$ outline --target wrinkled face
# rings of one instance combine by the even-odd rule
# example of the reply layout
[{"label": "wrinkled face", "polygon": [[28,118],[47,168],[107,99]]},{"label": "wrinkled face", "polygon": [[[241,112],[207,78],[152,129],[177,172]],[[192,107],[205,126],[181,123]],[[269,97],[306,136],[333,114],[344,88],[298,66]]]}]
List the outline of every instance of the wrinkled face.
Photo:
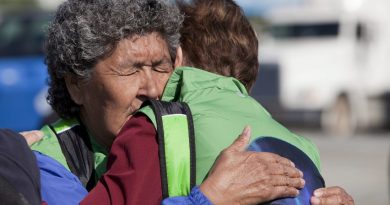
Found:
[{"label": "wrinkled face", "polygon": [[86,125],[93,136],[102,144],[109,147],[123,125],[140,107],[143,102],[149,98],[158,99],[161,95],[165,85],[173,70],[171,59],[166,42],[156,33],[152,33],[144,36],[137,36],[127,39],[121,40],[118,44],[112,55],[97,63],[95,67],[90,81],[80,86],[81,98],[80,102],[81,108],[81,118]]}]

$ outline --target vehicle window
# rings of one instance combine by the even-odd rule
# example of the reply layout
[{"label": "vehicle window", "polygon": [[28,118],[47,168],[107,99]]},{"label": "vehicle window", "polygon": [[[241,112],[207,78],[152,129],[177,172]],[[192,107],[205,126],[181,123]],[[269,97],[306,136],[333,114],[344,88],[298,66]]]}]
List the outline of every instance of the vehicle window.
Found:
[{"label": "vehicle window", "polygon": [[12,56],[35,55],[42,55],[43,51],[43,44],[45,36],[45,27],[48,23],[50,19],[49,16],[37,15],[16,15],[12,16],[7,16],[3,18],[0,24],[0,56]]},{"label": "vehicle window", "polygon": [[319,37],[336,37],[339,33],[339,23],[335,22],[331,22],[330,23],[326,23],[304,24],[290,24],[274,25],[270,26],[269,31],[273,37],[281,39],[296,38]]}]

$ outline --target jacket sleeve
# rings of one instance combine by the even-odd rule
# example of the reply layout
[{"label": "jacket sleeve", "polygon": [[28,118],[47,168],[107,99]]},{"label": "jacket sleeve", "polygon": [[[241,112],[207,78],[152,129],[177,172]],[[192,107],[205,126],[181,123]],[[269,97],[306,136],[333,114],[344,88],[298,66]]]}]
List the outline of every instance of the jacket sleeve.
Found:
[{"label": "jacket sleeve", "polygon": [[43,201],[50,205],[72,205],[77,204],[87,195],[87,191],[77,177],[73,174],[61,164],[57,161],[48,156],[34,150],[34,152],[40,171],[41,193]]},{"label": "jacket sleeve", "polygon": [[181,197],[171,197],[163,200],[161,204],[164,205],[212,205],[211,201],[209,201],[207,197],[201,192],[198,186],[195,186],[191,191],[190,195]]}]

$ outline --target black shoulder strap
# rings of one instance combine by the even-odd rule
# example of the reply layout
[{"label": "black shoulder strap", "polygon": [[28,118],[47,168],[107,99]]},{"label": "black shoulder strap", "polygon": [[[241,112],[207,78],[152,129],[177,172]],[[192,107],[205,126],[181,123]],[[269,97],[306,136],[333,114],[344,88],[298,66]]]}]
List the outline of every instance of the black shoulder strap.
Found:
[{"label": "black shoulder strap", "polygon": [[88,134],[84,126],[80,125],[76,125],[69,129],[60,133],[56,133],[54,128],[51,125],[50,127],[56,135],[62,151],[64,155],[68,165],[72,173],[76,175],[87,189],[88,190],[92,189],[95,184],[94,173],[94,155],[92,149],[91,143],[89,139]]},{"label": "black shoulder strap", "polygon": [[186,103],[182,102],[168,102],[153,100],[148,100],[141,106],[143,107],[149,105],[152,109],[155,115],[156,119],[158,137],[159,151],[160,164],[162,184],[162,189],[163,199],[169,197],[168,181],[166,159],[165,140],[164,133],[163,116],[177,114],[182,114],[186,115],[187,119],[188,127],[188,132],[190,163],[190,189],[195,186],[196,180],[196,164],[195,141],[195,137],[193,121],[191,112],[189,107]]}]

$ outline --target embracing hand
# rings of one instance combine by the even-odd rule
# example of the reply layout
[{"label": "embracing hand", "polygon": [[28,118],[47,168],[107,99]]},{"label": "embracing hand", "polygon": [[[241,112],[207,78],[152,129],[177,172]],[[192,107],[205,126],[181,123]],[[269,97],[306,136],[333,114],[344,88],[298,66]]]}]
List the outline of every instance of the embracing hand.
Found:
[{"label": "embracing hand", "polygon": [[311,201],[312,205],[354,205],[354,200],[343,188],[336,186],[333,187],[321,188],[316,190],[311,198]]},{"label": "embracing hand", "polygon": [[32,130],[34,131],[27,131],[18,133],[20,134],[24,137],[28,144],[30,146],[36,142],[42,139],[44,135],[42,131],[36,130]]},{"label": "embracing hand", "polygon": [[290,160],[271,153],[261,152],[251,152],[245,151],[250,139],[250,128],[246,127],[241,135],[237,138],[235,142],[223,151],[222,151],[209,174],[208,178],[200,185],[200,189],[215,205],[222,204],[255,204],[264,202],[283,197],[296,197],[299,193],[299,189],[305,185],[302,172],[295,168],[294,164]]}]

